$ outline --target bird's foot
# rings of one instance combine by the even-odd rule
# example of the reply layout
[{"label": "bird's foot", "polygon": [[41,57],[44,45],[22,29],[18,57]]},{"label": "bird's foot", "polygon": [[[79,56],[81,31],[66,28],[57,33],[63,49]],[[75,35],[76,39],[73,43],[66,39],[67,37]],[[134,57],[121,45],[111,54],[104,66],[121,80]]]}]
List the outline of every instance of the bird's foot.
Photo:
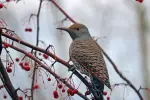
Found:
[{"label": "bird's foot", "polygon": [[74,73],[76,69],[77,68],[73,65],[69,65],[71,66],[68,70],[68,71],[72,71]]}]

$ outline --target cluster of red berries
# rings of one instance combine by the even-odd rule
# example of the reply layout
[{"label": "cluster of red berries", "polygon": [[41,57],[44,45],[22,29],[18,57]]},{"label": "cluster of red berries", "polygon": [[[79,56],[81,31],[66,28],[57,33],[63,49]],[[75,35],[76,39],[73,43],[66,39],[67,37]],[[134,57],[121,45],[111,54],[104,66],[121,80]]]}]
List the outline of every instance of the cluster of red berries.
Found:
[{"label": "cluster of red berries", "polygon": [[32,28],[25,28],[25,32],[32,32]]},{"label": "cluster of red berries", "polygon": [[68,95],[73,96],[75,96],[73,95],[78,93],[78,90],[77,89],[73,89],[72,91],[72,89],[68,89],[67,91]]},{"label": "cluster of red berries", "polygon": [[[107,92],[103,92],[103,95],[106,96],[107,94]],[[107,100],[110,100],[110,97],[108,95]]]},{"label": "cluster of red berries", "polygon": [[53,94],[54,98],[58,98],[59,96],[57,91],[55,91],[57,90],[53,91]]},{"label": "cluster of red berries", "polygon": [[21,62],[19,64],[23,70],[24,69],[26,71],[30,71],[30,67],[28,62],[23,62],[25,63]]},{"label": "cluster of red berries", "polygon": [[63,94],[65,91],[65,89],[64,89],[62,84],[59,83],[58,86],[59,89],[62,89]]},{"label": "cluster of red berries", "polygon": [[[57,99],[59,96],[57,91],[55,91],[57,90],[53,91],[53,97]],[[62,89],[62,92],[66,92],[65,91],[64,87],[63,89],[61,88],[63,87],[62,84],[58,84],[58,88],[61,89]]]},{"label": "cluster of red berries", "polygon": [[[70,87],[67,91],[67,92],[69,96],[73,96],[78,93],[78,90],[76,89],[70,89]],[[54,92],[53,90],[53,94],[54,98],[58,98],[59,96],[57,91],[55,90]],[[63,93],[65,92],[65,90],[64,88],[62,89],[62,85],[59,84],[58,87],[60,90],[61,88]]]}]

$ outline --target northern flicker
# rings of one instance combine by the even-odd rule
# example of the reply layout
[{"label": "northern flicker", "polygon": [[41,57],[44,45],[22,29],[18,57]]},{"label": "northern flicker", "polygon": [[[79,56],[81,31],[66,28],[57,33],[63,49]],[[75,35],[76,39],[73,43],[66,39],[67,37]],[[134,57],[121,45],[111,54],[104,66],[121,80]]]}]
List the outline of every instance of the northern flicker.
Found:
[{"label": "northern flicker", "polygon": [[[56,28],[62,30],[63,30],[68,32],[73,41],[72,42],[69,49],[69,53],[70,59],[76,67],[76,69],[80,71],[81,73],[86,75],[90,77],[91,78],[91,82],[94,87],[93,88],[98,91],[100,91],[100,94],[97,95],[101,95],[103,94],[104,84],[110,89],[111,89],[110,83],[109,81],[109,77],[106,65],[100,48],[96,41],[94,40],[93,39],[90,34],[87,27],[86,26],[82,24],[77,23],[72,25],[68,28]],[[100,99],[98,100],[102,100],[104,99]]]}]

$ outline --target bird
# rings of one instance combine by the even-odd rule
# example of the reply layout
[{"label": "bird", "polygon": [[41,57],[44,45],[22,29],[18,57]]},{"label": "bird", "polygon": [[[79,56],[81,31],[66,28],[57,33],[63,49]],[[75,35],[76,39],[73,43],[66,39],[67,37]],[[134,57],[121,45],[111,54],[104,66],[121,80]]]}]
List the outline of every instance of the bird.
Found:
[{"label": "bird", "polygon": [[[90,77],[93,88],[95,91],[99,91],[100,92],[96,95],[98,96],[102,96],[104,88],[104,84],[110,89],[111,89],[111,85],[110,85],[108,72],[104,58],[101,50],[99,45],[98,44],[92,37],[89,32],[88,28],[84,25],[79,23],[76,23],[67,28],[63,27],[57,28],[57,29],[65,31],[69,33],[69,34],[72,39],[72,43],[70,44],[69,51],[69,55],[70,59],[73,63],[76,69],[82,74],[84,74]],[[103,98],[102,98],[98,100],[103,100]]]}]

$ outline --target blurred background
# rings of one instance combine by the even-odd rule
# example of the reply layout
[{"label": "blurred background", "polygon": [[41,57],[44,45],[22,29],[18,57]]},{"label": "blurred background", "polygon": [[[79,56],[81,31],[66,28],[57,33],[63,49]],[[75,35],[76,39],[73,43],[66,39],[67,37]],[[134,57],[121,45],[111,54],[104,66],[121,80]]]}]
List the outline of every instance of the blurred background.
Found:
[{"label": "blurred background", "polygon": [[[98,43],[106,52],[115,63],[120,71],[124,75],[134,84],[137,89],[141,87],[150,87],[150,66],[149,68],[150,62],[149,63],[150,57],[150,48],[149,44],[150,42],[149,38],[150,36],[149,32],[150,18],[150,0],[144,0],[143,4],[133,0],[55,0],[73,19],[79,23],[85,24],[88,28],[92,36],[99,38]],[[61,21],[66,17],[56,8],[54,4],[45,0],[43,1],[40,15],[40,40],[43,40],[46,44],[47,47],[49,44],[54,45],[56,51],[56,55],[66,61],[70,60],[69,59],[68,52],[71,39],[67,33],[55,29],[58,27],[63,26],[68,27],[73,24],[69,20]],[[4,20],[8,28],[15,31],[18,36],[23,40],[36,45],[36,17],[32,17],[30,23],[28,23],[29,16],[32,14],[37,14],[39,4],[39,0],[22,0],[17,3],[13,1],[5,4],[8,9],[0,9],[0,18]],[[15,72],[15,77],[13,74],[9,74],[15,88],[20,87],[23,89],[30,88],[32,78],[28,77],[30,73],[23,71],[18,67]],[[121,86],[115,87],[110,97],[113,100],[140,100],[137,95],[130,87]],[[53,100],[52,92],[56,88],[53,86],[53,82],[43,84],[41,77],[39,77],[38,82],[41,88],[34,92],[34,100]],[[125,83],[118,75],[114,70],[111,64],[105,58],[110,78],[110,82],[112,85],[118,83]],[[69,76],[70,74],[64,66],[58,63],[55,66],[57,73],[63,77]],[[150,92],[142,90],[139,90],[145,100],[150,100]],[[10,50],[12,57],[16,57],[21,56],[21,54],[11,49]],[[80,90],[83,94],[86,90],[86,87],[81,83]],[[77,77],[73,77],[77,87],[81,81]],[[28,33],[24,31],[26,27],[30,27],[34,30]],[[4,100],[3,99],[3,93],[7,93],[4,88],[2,93],[0,90],[0,99]],[[73,98],[76,100],[81,100],[83,99],[76,95]],[[29,51],[30,49],[23,46],[19,46]],[[62,100],[66,96],[64,95],[57,100]],[[111,92],[106,87],[105,91]],[[6,100],[11,100],[9,96]],[[41,42],[38,46],[42,47]],[[5,55],[3,52],[3,58]],[[1,0],[2,2],[6,0]]]}]

